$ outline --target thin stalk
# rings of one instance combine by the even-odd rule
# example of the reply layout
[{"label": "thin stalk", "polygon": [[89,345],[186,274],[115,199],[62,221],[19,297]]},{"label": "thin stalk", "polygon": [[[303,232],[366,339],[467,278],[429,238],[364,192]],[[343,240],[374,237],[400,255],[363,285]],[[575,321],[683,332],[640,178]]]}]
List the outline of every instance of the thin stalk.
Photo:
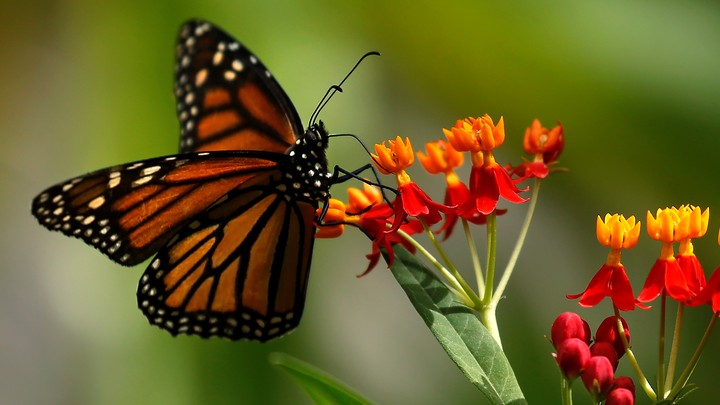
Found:
[{"label": "thin stalk", "polygon": [[570,383],[565,378],[561,376],[561,401],[562,405],[572,405],[572,387]]},{"label": "thin stalk", "polygon": [[482,303],[479,297],[469,285],[454,265],[437,239],[435,235],[424,221],[420,220],[423,227],[431,242],[438,252],[451,273],[461,286],[466,296],[468,296],[473,304],[473,309],[480,310]]},{"label": "thin stalk", "polygon": [[468,245],[468,249],[470,253],[476,277],[476,281],[478,286],[478,294],[483,296],[484,290],[484,278],[480,261],[478,254],[469,224],[467,220],[462,219],[463,228]]},{"label": "thin stalk", "polygon": [[658,346],[657,376],[657,386],[659,398],[664,400],[665,396],[665,392],[664,388],[665,384],[665,367],[664,363],[665,341],[666,316],[667,306],[666,292],[662,290],[661,299]]},{"label": "thin stalk", "polygon": [[413,238],[405,232],[398,229],[397,234],[404,238],[407,241],[431,263],[446,279],[451,285],[451,287],[460,292],[467,302],[474,304],[473,300],[465,294],[461,284],[458,281],[435,257]]},{"label": "thin stalk", "polygon": [[483,304],[491,304],[493,293],[493,287],[495,272],[497,238],[496,215],[494,212],[487,216],[487,256],[486,273],[487,277],[485,281],[485,289],[483,299]]},{"label": "thin stalk", "polygon": [[649,399],[654,402],[657,400],[657,395],[652,388],[652,386],[644,375],[634,354],[630,348],[621,319],[619,311],[615,305],[613,305],[614,311],[616,318],[616,323],[621,340],[629,361],[636,374],[638,382]]},{"label": "thin stalk", "polygon": [[675,385],[666,398],[674,398],[687,383],[699,360],[702,352],[710,337],[712,331],[718,319],[718,313],[714,313],[708,325],[702,338],[691,359],[683,372],[679,377]]},{"label": "thin stalk", "polygon": [[674,380],[674,375],[677,365],[681,334],[682,324],[685,305],[679,302],[678,306],[674,331],[670,354],[669,356],[667,372],[665,380],[665,384],[663,388],[663,392],[666,393],[671,390]]},{"label": "thin stalk", "polygon": [[482,301],[482,306],[479,308],[481,321],[488,331],[495,339],[499,346],[502,348],[502,344],[496,317],[496,305],[493,301],[493,288],[496,260],[497,232],[497,218],[495,212],[487,216],[487,259],[485,289]]},{"label": "thin stalk", "polygon": [[541,183],[540,179],[536,178],[533,188],[533,191],[525,218],[523,223],[514,248],[499,282],[497,286],[495,295],[493,299],[495,304],[497,304],[501,298],[512,274],[525,241],[534,213],[538,198]]}]

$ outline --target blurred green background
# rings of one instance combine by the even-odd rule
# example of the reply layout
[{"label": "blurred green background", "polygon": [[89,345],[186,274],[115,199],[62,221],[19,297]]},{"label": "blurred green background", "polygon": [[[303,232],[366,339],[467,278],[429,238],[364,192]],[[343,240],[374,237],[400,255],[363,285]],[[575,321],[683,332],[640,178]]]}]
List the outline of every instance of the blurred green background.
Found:
[{"label": "blurred green background", "polygon": [[[367,60],[320,115],[332,132],[358,134],[368,145],[397,135],[412,136],[417,150],[460,117],[488,114],[506,117],[507,142],[497,153],[502,162],[520,162],[522,133],[535,117],[549,127],[562,120],[568,144],[560,162],[571,172],[555,175],[544,184],[536,220],[498,315],[506,351],[530,403],[557,403],[559,378],[544,337],[557,313],[576,310],[595,327],[611,310],[607,300],[594,309],[582,309],[563,295],[582,291],[608,252],[595,241],[595,216],[609,211],[638,216],[644,223],[646,210],[685,203],[712,207],[709,235],[695,245],[708,273],[720,263],[716,239],[720,209],[718,154],[720,137],[720,2],[633,1],[457,2],[215,1],[3,1],[0,7],[0,141],[0,208],[0,404],[194,404],[295,403],[306,400],[291,380],[266,362],[268,353],[281,350],[326,369],[375,401],[388,404],[484,403],[482,397],[440,349],[384,266],[359,280],[370,244],[356,232],[317,243],[304,321],[295,333],[267,344],[175,337],[148,325],[135,304],[135,286],[144,267],[122,268],[80,242],[42,229],[30,214],[30,200],[47,186],[84,172],[124,162],[174,153],[179,143],[172,88],[175,38],[181,23],[192,16],[211,20],[249,46],[274,73],[306,120],[329,85],[338,82],[362,53],[378,49],[384,56]],[[650,370],[655,365],[657,310],[628,313],[633,345],[643,366]],[[702,387],[687,403],[709,403],[716,397],[720,343],[712,340],[693,380]],[[623,256],[637,293],[660,247],[644,235],[638,247]],[[330,163],[353,169],[367,161],[351,139],[334,139],[329,151]],[[500,264],[507,258],[526,207],[514,207],[500,222]],[[710,315],[708,307],[687,311],[684,359],[701,334]],[[448,245],[462,267],[468,268],[463,239],[453,238]],[[417,174],[437,198],[442,194],[440,179],[427,177]],[[578,385],[578,403],[589,403]],[[630,374],[628,364],[621,364],[619,374]],[[344,198],[342,187],[333,193]]]}]

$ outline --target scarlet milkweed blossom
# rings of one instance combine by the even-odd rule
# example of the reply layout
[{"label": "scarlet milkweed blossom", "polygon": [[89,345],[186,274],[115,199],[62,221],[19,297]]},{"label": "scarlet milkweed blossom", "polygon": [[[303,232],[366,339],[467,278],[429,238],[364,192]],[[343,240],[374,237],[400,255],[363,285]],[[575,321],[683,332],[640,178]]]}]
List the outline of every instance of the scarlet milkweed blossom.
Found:
[{"label": "scarlet milkweed blossom", "polygon": [[516,181],[512,180],[509,173],[495,160],[492,150],[504,142],[505,135],[503,117],[495,125],[491,117],[487,114],[480,118],[469,117],[464,120],[458,120],[453,128],[443,130],[450,144],[458,151],[466,151],[470,152],[473,165],[469,181],[470,200],[458,208],[458,212],[462,213],[464,217],[472,216],[475,211],[485,215],[495,212],[500,196],[512,203],[523,203],[528,200],[518,194],[528,189],[520,189],[516,185]]},{"label": "scarlet milkweed blossom", "polygon": [[580,298],[579,305],[586,307],[596,306],[604,297],[610,297],[613,303],[619,310],[626,311],[633,310],[636,304],[632,288],[624,267],[621,262],[621,250],[634,247],[637,243],[640,231],[640,222],[635,222],[634,215],[626,219],[623,215],[616,214],[612,215],[606,214],[604,220],[597,216],[596,231],[598,241],[603,245],[612,248],[605,263],[595,275],[583,293],[565,296],[569,299]]},{"label": "scarlet milkweed blossom", "polygon": [[413,182],[405,170],[414,163],[414,154],[409,138],[404,141],[398,136],[395,140],[387,141],[389,146],[385,146],[385,142],[375,145],[376,154],[371,155],[377,168],[384,174],[395,174],[398,185],[398,195],[394,202],[395,218],[392,228],[386,232],[392,232],[398,229],[408,216],[419,218],[429,226],[439,222],[442,218],[441,212],[448,212],[448,207],[433,201],[417,184]]},{"label": "scarlet milkweed blossom", "polygon": [[[379,189],[365,183],[363,190],[352,187],[347,188],[348,198],[347,204],[331,197],[324,219],[325,223],[319,226],[315,238],[332,238],[340,236],[344,230],[344,225],[349,224],[357,227],[372,240],[372,252],[366,255],[369,261],[368,268],[357,277],[363,276],[372,270],[378,263],[381,255],[380,248],[384,248],[388,252],[389,258],[388,265],[392,264],[394,257],[392,245],[400,243],[411,253],[415,253],[415,248],[395,232],[386,232],[392,222],[394,211],[389,205],[383,202],[383,196]],[[414,234],[422,231],[422,227],[416,220],[404,222],[399,228],[408,234]],[[323,209],[319,207],[316,214],[320,215]]]},{"label": "scarlet milkweed blossom", "polygon": [[[709,279],[698,295],[687,304],[693,306],[707,304],[711,306],[713,312],[718,316],[720,316],[720,267],[718,267],[711,275]],[[718,242],[720,245],[720,232],[718,238]]]},{"label": "scarlet milkweed blossom", "polygon": [[[450,236],[459,217],[457,207],[458,207],[470,200],[470,192],[468,188],[459,178],[455,172],[454,169],[462,165],[464,161],[464,157],[463,153],[455,150],[451,144],[443,140],[434,141],[426,143],[426,148],[427,154],[421,152],[417,152],[417,156],[424,169],[431,174],[444,174],[446,182],[446,189],[443,203],[448,207],[446,214],[444,223],[441,228],[436,231],[438,233],[444,233],[444,240]],[[476,212],[464,219],[476,224],[483,224],[487,221],[486,216]]]},{"label": "scarlet milkweed blossom", "polygon": [[556,126],[551,129],[544,128],[539,120],[535,119],[525,132],[523,142],[523,146],[526,153],[534,156],[533,160],[522,164],[511,171],[523,179],[534,177],[541,179],[547,177],[551,170],[551,166],[555,164],[559,156],[563,151],[565,143],[563,128],[560,122]]},{"label": "scarlet milkweed blossom", "polygon": [[[657,210],[655,218],[648,210],[647,217],[647,231],[651,238],[662,242],[661,254],[653,266],[637,299],[643,303],[652,301],[664,291],[672,298],[680,302],[687,303],[700,292],[701,288],[705,286],[704,274],[699,262],[693,253],[691,239],[705,235],[709,216],[709,209],[702,213],[699,207],[682,205],[679,209],[674,207]],[[673,247],[673,242],[681,242],[683,268],[675,257]]]}]

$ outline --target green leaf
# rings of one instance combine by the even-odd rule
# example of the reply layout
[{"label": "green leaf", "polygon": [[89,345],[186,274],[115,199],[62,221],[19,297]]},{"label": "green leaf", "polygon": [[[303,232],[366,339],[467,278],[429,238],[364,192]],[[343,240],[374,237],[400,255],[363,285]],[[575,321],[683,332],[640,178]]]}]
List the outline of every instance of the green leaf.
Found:
[{"label": "green leaf", "polygon": [[373,403],[366,399],[326,372],[314,366],[289,355],[284,353],[279,353],[271,353],[268,359],[271,364],[278,366],[291,376],[306,392],[315,404],[338,404],[361,405],[369,405]]},{"label": "green leaf", "polygon": [[473,311],[458,301],[453,293],[421,262],[400,245],[394,247],[395,256],[391,271],[424,321],[441,345],[467,378],[494,404],[509,404],[518,405],[527,403],[518,384],[513,371],[502,350],[479,320]]}]

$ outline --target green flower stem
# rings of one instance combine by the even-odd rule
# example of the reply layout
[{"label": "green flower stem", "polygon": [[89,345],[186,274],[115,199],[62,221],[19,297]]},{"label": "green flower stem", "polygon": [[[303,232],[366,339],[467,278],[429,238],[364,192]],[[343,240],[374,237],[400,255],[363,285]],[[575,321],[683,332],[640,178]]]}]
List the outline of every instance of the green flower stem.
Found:
[{"label": "green flower stem", "polygon": [[675,385],[666,398],[674,398],[685,387],[700,358],[702,352],[710,337],[712,331],[718,319],[718,315],[716,312],[712,317],[699,344],[694,353],[691,359],[683,372],[679,377]]},{"label": "green flower stem", "polygon": [[665,334],[666,322],[667,302],[665,289],[661,295],[660,320],[659,325],[658,352],[657,375],[657,388],[660,399],[665,398],[664,394],[665,376],[664,355],[665,349]]},{"label": "green flower stem", "polygon": [[533,191],[522,227],[514,248],[499,282],[497,286],[495,295],[493,299],[495,304],[497,305],[502,296],[512,274],[525,241],[534,213],[538,198],[541,182],[537,177],[533,186]]},{"label": "green flower stem", "polygon": [[483,296],[484,290],[484,278],[482,270],[482,266],[480,262],[472,233],[467,220],[462,219],[462,223],[473,265],[476,277],[476,281],[478,286],[478,294]]},{"label": "green flower stem", "polygon": [[465,280],[449,258],[434,234],[423,220],[420,220],[426,233],[452,275],[456,279],[464,293],[470,300],[474,304],[471,306],[477,310],[480,310],[482,303],[478,296]]},{"label": "green flower stem", "polygon": [[[684,310],[684,306],[681,302],[678,306],[674,331],[672,343],[665,380],[665,384],[662,388],[663,392],[665,393],[671,390],[674,379],[674,375],[678,359],[678,350],[679,352],[682,325]],[[660,390],[659,386],[658,390]]]},{"label": "green flower stem", "polygon": [[481,321],[488,331],[495,339],[499,346],[502,348],[502,344],[499,332],[496,315],[496,305],[493,301],[493,287],[496,261],[497,225],[495,213],[491,213],[487,218],[487,259],[485,287],[482,304],[479,308]]},{"label": "green flower stem", "polygon": [[562,405],[572,405],[572,388],[571,383],[561,376],[561,401]]},{"label": "green flower stem", "polygon": [[497,219],[495,211],[487,216],[487,257],[486,272],[485,289],[483,299],[483,303],[487,305],[491,304],[494,289],[493,287],[495,272],[496,257],[497,237],[497,224],[496,219]]},{"label": "green flower stem", "polygon": [[458,280],[429,252],[418,242],[404,231],[398,229],[397,234],[404,238],[407,241],[431,263],[446,279],[451,285],[457,295],[469,306],[475,305],[474,301],[467,295]]},{"label": "green flower stem", "polygon": [[620,315],[619,311],[615,305],[613,305],[618,331],[629,361],[636,374],[639,385],[640,385],[648,398],[653,402],[657,401],[657,396],[649,382],[643,373],[632,351],[629,346],[629,343],[625,334],[624,328],[620,319]]}]

